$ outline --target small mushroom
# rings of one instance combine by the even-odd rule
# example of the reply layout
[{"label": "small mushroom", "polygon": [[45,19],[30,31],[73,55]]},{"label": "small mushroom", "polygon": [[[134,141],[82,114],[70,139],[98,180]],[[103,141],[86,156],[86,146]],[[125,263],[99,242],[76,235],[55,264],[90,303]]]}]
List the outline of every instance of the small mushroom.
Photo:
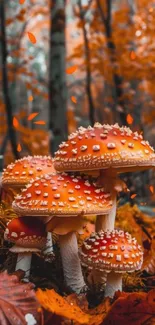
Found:
[{"label": "small mushroom", "polygon": [[46,239],[47,235],[44,223],[39,219],[31,217],[18,217],[20,218],[15,218],[10,221],[7,225],[7,227],[4,234],[4,239],[11,242],[15,244],[11,249],[10,247],[10,251],[18,254],[16,266],[16,270],[22,269],[21,270],[25,271],[25,278],[28,279],[29,277],[31,263],[32,253],[34,252],[38,252],[43,249],[46,243]]},{"label": "small mushroom", "polygon": [[[62,174],[47,174],[38,179],[31,182],[31,186],[22,191],[20,196],[15,198],[13,205],[14,210],[21,215],[30,215],[42,218],[42,220],[48,216],[53,217],[47,225],[47,230],[57,233],[59,236],[61,254],[65,279],[68,287],[77,292],[80,292],[84,285],[84,282],[82,274],[81,267],[78,255],[78,248],[76,236],[76,231],[80,230],[85,221],[81,218],[83,214],[89,215],[95,213],[104,214],[108,213],[112,206],[112,199],[110,193],[106,193],[103,188],[100,188],[98,194],[98,188],[94,185],[90,184],[88,180],[72,175],[70,176],[64,173]],[[45,191],[44,183],[46,186],[46,197],[44,197]],[[37,193],[39,190],[39,195],[35,192],[37,187]]]},{"label": "small mushroom", "polygon": [[105,291],[105,296],[113,297],[116,290],[122,291],[122,274],[126,272],[133,272],[136,270],[142,269],[141,268],[143,260],[143,254],[142,247],[138,244],[136,239],[132,238],[130,234],[121,230],[114,230],[110,232],[105,232],[101,231],[93,234],[83,242],[83,244],[79,252],[82,264],[94,270],[100,271],[104,275],[107,271],[107,281]]}]

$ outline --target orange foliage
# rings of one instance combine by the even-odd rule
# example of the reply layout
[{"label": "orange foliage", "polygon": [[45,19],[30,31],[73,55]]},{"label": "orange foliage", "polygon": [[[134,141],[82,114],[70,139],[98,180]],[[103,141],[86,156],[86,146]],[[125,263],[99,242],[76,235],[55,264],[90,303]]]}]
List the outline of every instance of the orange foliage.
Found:
[{"label": "orange foliage", "polygon": [[72,66],[68,68],[67,67],[66,72],[68,74],[72,74],[77,70],[77,66]]},{"label": "orange foliage", "polygon": [[29,121],[35,118],[39,113],[37,112],[35,113],[31,113],[28,117],[28,121]]},{"label": "orange foliage", "polygon": [[28,36],[31,43],[34,44],[36,43],[36,38],[33,33],[29,32],[28,31]]}]

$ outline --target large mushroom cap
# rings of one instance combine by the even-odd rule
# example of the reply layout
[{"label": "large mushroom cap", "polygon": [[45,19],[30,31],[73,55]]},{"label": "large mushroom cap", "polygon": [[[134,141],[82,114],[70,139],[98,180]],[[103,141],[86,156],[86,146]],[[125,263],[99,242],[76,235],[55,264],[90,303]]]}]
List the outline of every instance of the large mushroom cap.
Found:
[{"label": "large mushroom cap", "polygon": [[42,221],[36,218],[30,217],[18,217],[20,218],[15,218],[10,221],[7,225],[7,227],[4,234],[4,239],[11,242],[16,244],[16,248],[17,246],[21,248],[20,251],[22,251],[22,247],[25,248],[23,249],[28,248],[32,250],[36,250],[41,248],[45,245],[47,233],[46,232],[45,226]]},{"label": "large mushroom cap", "polygon": [[21,159],[17,160],[13,163],[9,164],[2,174],[2,184],[3,186],[7,186],[20,187],[25,185],[28,184],[31,179],[41,175],[43,173],[49,173],[54,172],[53,159],[49,156],[28,156]]},{"label": "large mushroom cap", "polygon": [[95,123],[94,127],[88,127],[87,129],[80,127],[77,132],[70,135],[67,141],[59,145],[59,150],[55,153],[54,166],[58,171],[75,171],[103,169],[111,167],[117,169],[117,172],[136,171],[142,169],[146,169],[152,166],[155,166],[155,156],[154,149],[149,145],[148,141],[144,141],[142,135],[140,135],[136,132],[132,132],[130,128],[126,127],[121,127],[117,124],[113,125],[102,125],[98,123]]},{"label": "large mushroom cap", "polygon": [[87,266],[91,268],[97,269],[104,270],[108,272],[112,271],[119,272],[131,272],[140,269],[143,261],[143,254],[141,246],[137,242],[136,238],[132,238],[130,234],[121,230],[114,230],[110,232],[106,232],[100,231],[99,233],[95,233],[85,240],[80,250],[80,255],[82,263]]},{"label": "large mushroom cap", "polygon": [[66,174],[59,175],[52,173],[54,174],[44,175],[39,179],[33,180],[26,188],[22,190],[21,195],[16,196],[13,206],[14,210],[21,215],[46,216],[56,215],[57,216],[76,216],[82,214],[93,214],[91,213],[100,214],[105,214],[111,210],[112,206],[112,199],[110,193],[105,192],[103,188],[97,188],[94,184],[90,184],[88,180],[84,180],[80,177],[70,176]]}]

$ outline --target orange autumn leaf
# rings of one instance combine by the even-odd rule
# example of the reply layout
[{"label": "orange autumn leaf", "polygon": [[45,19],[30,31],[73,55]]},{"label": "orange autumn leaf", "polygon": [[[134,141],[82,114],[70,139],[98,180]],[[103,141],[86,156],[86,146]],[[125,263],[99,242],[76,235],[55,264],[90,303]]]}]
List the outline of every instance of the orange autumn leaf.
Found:
[{"label": "orange autumn leaf", "polygon": [[72,74],[77,70],[77,66],[72,66],[68,68],[67,67],[66,72],[68,74]]},{"label": "orange autumn leaf", "polygon": [[28,98],[28,99],[30,102],[33,101],[33,96],[31,94]]},{"label": "orange autumn leaf", "polygon": [[27,33],[29,38],[29,39],[31,43],[35,44],[36,42],[36,38],[33,33],[29,32]]},{"label": "orange autumn leaf", "polygon": [[20,152],[21,152],[22,149],[20,143],[17,145],[17,151]]},{"label": "orange autumn leaf", "polygon": [[154,324],[155,320],[155,290],[151,290],[148,294],[143,292],[126,293],[122,292],[123,293],[116,293],[116,294],[118,298],[112,305],[110,310],[104,320],[104,325],[110,325],[108,324],[118,325],[116,324],[135,325]]},{"label": "orange autumn leaf", "polygon": [[127,114],[127,118],[126,119],[128,124],[131,125],[133,122],[133,117],[129,114]]},{"label": "orange autumn leaf", "polygon": [[46,123],[45,121],[41,120],[39,121],[34,122],[34,124],[43,125],[47,124]]},{"label": "orange autumn leaf", "polygon": [[19,125],[19,123],[16,117],[13,117],[13,125],[16,129]]},{"label": "orange autumn leaf", "polygon": [[25,3],[25,0],[19,0],[19,4],[21,4],[21,5]]},{"label": "orange autumn leaf", "polygon": [[27,120],[30,121],[36,117],[39,113],[37,111],[36,113],[32,113],[28,116]]},{"label": "orange autumn leaf", "polygon": [[76,321],[80,324],[90,324],[90,320],[91,316],[88,314],[82,311],[80,307],[75,304],[75,305],[68,302],[67,301],[64,297],[62,297],[57,293],[53,289],[51,290],[42,291],[41,289],[37,289],[36,296],[38,300],[43,307],[45,309],[59,316],[67,318],[71,320]]},{"label": "orange autumn leaf", "polygon": [[131,60],[135,60],[136,59],[136,55],[134,51],[131,51],[130,56]]},{"label": "orange autumn leaf", "polygon": [[73,103],[77,103],[77,100],[75,96],[71,96],[71,99]]},{"label": "orange autumn leaf", "polygon": [[133,194],[129,197],[132,199],[134,199],[137,195],[138,194]]},{"label": "orange autumn leaf", "polygon": [[154,192],[154,188],[151,184],[149,188],[151,193],[153,194]]}]

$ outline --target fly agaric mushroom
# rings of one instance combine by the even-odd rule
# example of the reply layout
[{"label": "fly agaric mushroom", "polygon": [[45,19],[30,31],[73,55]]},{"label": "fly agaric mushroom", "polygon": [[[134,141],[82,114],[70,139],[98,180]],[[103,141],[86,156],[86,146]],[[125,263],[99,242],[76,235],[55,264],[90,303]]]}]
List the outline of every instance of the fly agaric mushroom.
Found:
[{"label": "fly agaric mushroom", "polygon": [[[34,178],[39,177],[43,174],[46,173],[50,173],[55,171],[53,164],[53,159],[49,156],[28,156],[15,161],[15,162],[8,165],[6,169],[3,170],[2,177],[2,185],[4,189],[5,189],[14,196],[15,194],[19,194],[21,189],[26,185]],[[50,232],[47,236],[47,244],[43,253],[49,257],[53,255],[53,251],[52,236]]]},{"label": "fly agaric mushroom", "polygon": [[59,150],[55,153],[54,164],[55,169],[62,172],[77,171],[86,171],[86,173],[96,171],[99,176],[99,182],[102,186],[103,181],[109,191],[112,190],[115,197],[113,208],[108,217],[97,216],[96,229],[98,231],[102,229],[105,230],[109,229],[110,230],[114,229],[114,225],[116,212],[116,200],[117,192],[127,188],[121,180],[117,179],[117,174],[127,172],[144,170],[155,166],[155,156],[154,149],[149,145],[148,141],[144,141],[142,135],[140,135],[136,132],[132,132],[131,129],[125,126],[120,127],[118,124],[110,125],[102,125],[98,123],[95,123],[94,127],[89,126],[88,129],[81,127],[75,132],[68,136],[68,141],[64,142],[59,145]]},{"label": "fly agaric mushroom", "polygon": [[18,217],[20,218],[15,218],[10,221],[7,225],[7,227],[4,234],[4,239],[11,242],[16,244],[11,249],[10,247],[10,251],[18,254],[18,256],[16,266],[16,270],[22,269],[21,270],[25,271],[25,278],[29,277],[31,263],[32,253],[34,252],[38,252],[45,246],[46,242],[47,232],[46,234],[45,224],[39,219],[31,217]]},{"label": "fly agaric mushroom", "polygon": [[[83,180],[81,176],[75,177],[74,175],[70,176],[64,173],[60,175],[54,173],[49,175],[44,175],[39,179],[34,180],[28,185],[26,189],[22,190],[21,195],[17,196],[13,204],[14,210],[21,215],[42,216],[42,218],[49,216],[53,216],[58,217],[54,226],[51,218],[52,225],[48,224],[48,230],[51,228],[53,232],[53,227],[59,229],[60,248],[62,259],[65,280],[67,285],[78,293],[84,285],[84,281],[82,275],[81,267],[78,255],[78,246],[75,231],[79,229],[79,225],[81,222],[82,218],[80,218],[79,223],[74,222],[72,218],[79,218],[84,214],[88,215],[93,213],[106,214],[111,209],[112,201],[110,193],[105,192],[103,188],[98,189],[95,184],[91,185],[88,180]],[[70,218],[70,224],[67,222]]]},{"label": "fly agaric mushroom", "polygon": [[92,269],[97,270],[104,273],[107,272],[107,281],[105,291],[105,296],[113,297],[114,293],[118,290],[122,291],[122,274],[126,272],[133,272],[140,269],[142,265],[143,259],[143,254],[141,246],[137,242],[136,238],[132,238],[130,234],[121,230],[113,230],[110,232],[105,232],[101,231],[97,233],[92,233],[90,237],[85,240],[79,252],[81,260],[83,265],[87,266]]}]

